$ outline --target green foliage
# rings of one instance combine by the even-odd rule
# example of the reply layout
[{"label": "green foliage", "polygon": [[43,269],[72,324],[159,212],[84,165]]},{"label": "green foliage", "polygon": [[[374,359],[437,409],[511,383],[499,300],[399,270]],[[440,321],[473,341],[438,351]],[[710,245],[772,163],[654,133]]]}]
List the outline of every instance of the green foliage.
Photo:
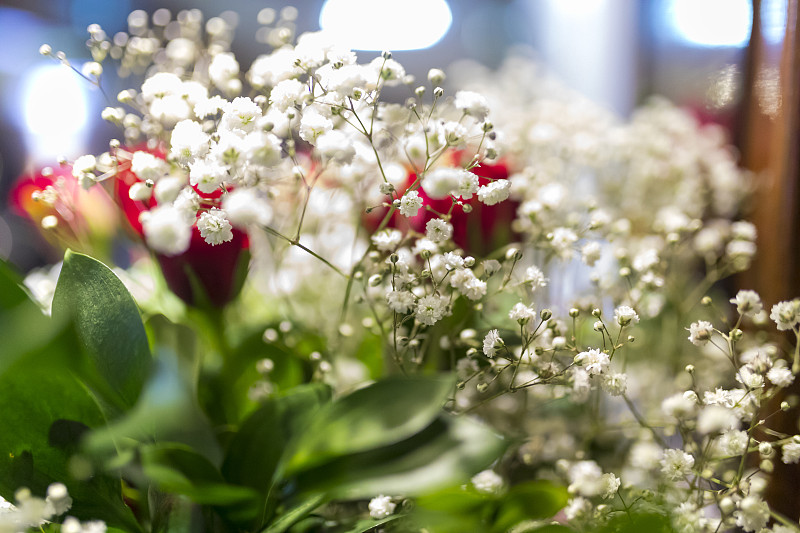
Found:
[{"label": "green foliage", "polygon": [[653,512],[633,512],[629,513],[620,513],[601,527],[596,530],[596,533],[638,533],[644,531],[651,533],[672,533],[675,531],[668,516]]},{"label": "green foliage", "polygon": [[[0,440],[0,493],[9,499],[20,485],[43,495],[51,482],[64,481],[74,501],[70,514],[85,519],[101,519],[124,530],[181,531],[201,527],[221,531],[317,531],[322,518],[314,513],[334,499],[368,498],[381,493],[415,495],[461,483],[499,457],[506,443],[485,427],[469,419],[449,416],[442,410],[455,388],[451,380],[435,377],[394,377],[381,380],[332,402],[328,385],[307,383],[309,365],[282,342],[265,344],[259,334],[246,334],[233,344],[221,330],[199,336],[188,324],[176,324],[160,316],[151,316],[145,329],[135,303],[119,279],[103,264],[87,256],[67,251],[55,295],[53,319],[44,316],[19,285],[18,277],[0,263],[0,332],[8,334],[8,346],[0,358],[0,413],[6,422]],[[270,377],[278,393],[258,403],[246,397],[247,388],[258,378],[254,363],[268,356],[275,364]],[[363,512],[341,518],[339,533],[364,533],[396,519],[362,520]],[[500,517],[510,523],[520,511],[510,504]],[[358,358],[379,361],[377,354],[360,353]],[[214,345],[206,346],[202,339],[217,335]],[[137,508],[136,519],[121,496]],[[367,342],[361,351],[378,348]],[[207,355],[211,364],[198,364]]]},{"label": "green foliage", "polygon": [[372,450],[399,442],[419,432],[430,424],[439,413],[454,385],[448,380],[437,380],[417,378],[410,379],[397,377],[384,380],[378,384],[361,389],[330,405],[315,418],[306,436],[300,440],[287,464],[287,470],[289,474],[304,470],[343,456]]},{"label": "green foliage", "polygon": [[[488,533],[504,533],[517,524],[529,521],[539,521],[552,517],[567,504],[568,496],[566,489],[544,481],[533,481],[512,486],[507,492],[496,494],[487,494],[479,493],[473,489],[450,489],[424,496],[418,500],[417,507],[412,516],[420,527],[424,527],[432,533],[456,533],[464,531],[484,531]],[[547,525],[540,529],[531,529],[531,531],[545,531],[554,526]]]},{"label": "green foliage", "polygon": [[0,322],[4,328],[21,318],[29,319],[39,331],[30,335],[24,328],[10,333],[10,341],[0,356],[0,416],[3,420],[3,430],[0,435],[0,495],[12,501],[15,490],[22,486],[29,487],[34,494],[44,495],[48,485],[54,482],[64,482],[74,500],[70,514],[79,518],[104,520],[110,525],[136,532],[139,528],[130,511],[123,503],[120,477],[78,468],[78,464],[85,464],[79,452],[81,440],[86,431],[105,425],[105,417],[96,399],[74,373],[88,358],[71,327],[62,321],[47,319],[17,284],[17,280],[6,264],[0,264],[0,285],[3,295],[0,299]]},{"label": "green foliage", "polygon": [[134,404],[149,372],[151,358],[146,334],[135,302],[123,284],[110,269],[91,257],[68,250],[65,255],[63,265],[53,300],[53,316],[57,318],[63,317],[71,321],[86,358],[82,371],[84,380],[113,405],[119,407],[129,407]]}]

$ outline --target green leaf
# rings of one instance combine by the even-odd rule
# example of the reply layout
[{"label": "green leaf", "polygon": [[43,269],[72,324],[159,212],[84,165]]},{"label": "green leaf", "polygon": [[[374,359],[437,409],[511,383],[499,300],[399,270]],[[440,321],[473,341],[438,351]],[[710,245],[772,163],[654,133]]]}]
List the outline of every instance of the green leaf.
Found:
[{"label": "green leaf", "polygon": [[347,455],[301,473],[293,479],[298,491],[325,491],[333,497],[348,498],[366,498],[380,493],[413,495],[428,492],[467,481],[475,473],[485,468],[500,456],[507,444],[488,428],[469,419],[442,416],[418,433],[400,442],[365,452]]},{"label": "green leaf", "polygon": [[323,408],[312,421],[308,430],[298,441],[290,458],[287,462],[287,475],[326,463],[335,458],[368,451],[398,443],[425,429],[439,414],[445,401],[453,390],[453,383],[448,379],[391,377],[354,392]]},{"label": "green leaf", "polygon": [[[420,497],[413,515],[416,522],[433,533],[458,533],[462,531],[484,531],[496,533],[504,533],[522,523],[531,523],[531,531],[549,531],[550,525],[540,529],[532,522],[552,517],[567,504],[568,494],[565,488],[545,481],[532,481],[513,486],[506,493],[492,494],[484,494],[468,488],[452,488]],[[567,528],[552,530],[555,531],[571,531]]]},{"label": "green leaf", "polygon": [[416,501],[416,505],[411,514],[413,522],[421,528],[425,528],[432,533],[460,533],[468,531],[485,531],[486,523],[494,511],[496,500],[493,495],[484,494],[458,487],[450,487],[443,490],[421,496]]},{"label": "green leaf", "polygon": [[218,470],[204,457],[186,446],[177,444],[160,444],[142,448],[142,463],[145,475],[151,480],[156,482],[163,491],[186,495],[196,503],[220,506],[256,506],[258,499],[258,494],[250,488],[227,484]]},{"label": "green leaf", "polygon": [[544,481],[532,481],[513,486],[499,501],[499,507],[496,513],[493,526],[493,531],[503,533],[518,523],[529,520],[538,520],[552,517],[566,505],[569,497],[566,488]]},{"label": "green leaf", "polygon": [[25,354],[45,349],[57,336],[62,335],[65,325],[65,320],[54,320],[44,314],[38,305],[32,301],[21,285],[21,279],[6,262],[0,261],[0,339],[2,339],[2,355],[0,359],[0,376]]},{"label": "green leaf", "polygon": [[596,529],[597,533],[638,533],[644,531],[651,533],[672,533],[675,531],[668,516],[653,512],[633,512],[629,514],[625,513],[614,518],[603,526]]},{"label": "green leaf", "polygon": [[109,268],[91,257],[67,250],[56,289],[53,304],[53,317],[68,317],[72,320],[79,340],[88,358],[93,376],[87,376],[87,382],[115,404],[128,407],[134,404],[149,372],[151,358],[146,334],[135,302],[123,284]]},{"label": "green leaf", "polygon": [[249,416],[230,443],[222,468],[225,478],[230,482],[252,487],[266,494],[272,485],[275,472],[286,445],[292,437],[299,434],[307,425],[309,420],[319,408],[330,400],[331,392],[327,385],[319,384],[310,384],[297,387],[285,395],[268,399],[260,408]]},{"label": "green leaf", "polygon": [[274,368],[270,375],[270,381],[279,392],[287,391],[307,381],[311,374],[306,372],[304,362],[286,347],[278,343],[265,343],[262,337],[263,329],[248,333],[232,350],[219,360],[219,368],[201,375],[198,393],[200,402],[204,410],[215,423],[239,425],[251,412],[260,407],[260,403],[249,398],[248,390],[260,377],[255,364],[266,357],[274,362]]},{"label": "green leaf", "polygon": [[186,444],[215,464],[221,460],[221,451],[204,415],[196,404],[191,386],[179,371],[175,355],[167,349],[160,352],[154,363],[154,372],[146,384],[135,406],[124,416],[103,428],[95,431],[88,435],[85,441],[86,448],[94,453],[115,455],[125,448],[138,447],[139,443],[161,442],[174,442]]},{"label": "green leaf", "polygon": [[260,533],[284,533],[295,524],[307,516],[325,502],[325,498],[323,495],[311,495],[300,503],[283,514],[268,527]]},{"label": "green leaf", "polygon": [[0,377],[0,417],[3,421],[3,430],[0,435],[0,493],[5,498],[13,501],[14,490],[23,486],[28,487],[35,495],[43,497],[50,482],[63,482],[74,502],[69,514],[81,519],[100,519],[129,531],[140,531],[139,526],[122,499],[120,478],[97,473],[87,478],[75,476],[74,459],[85,461],[78,452],[81,440],[88,429],[105,425],[104,417],[94,398],[72,375],[66,361],[77,348],[75,340],[68,330],[48,345],[30,351],[19,356]]},{"label": "green leaf", "polygon": [[22,280],[18,274],[4,261],[0,260],[0,310],[9,310],[28,300],[28,296],[21,286]]},{"label": "green leaf", "polygon": [[349,529],[342,533],[365,533],[373,529],[402,517],[402,515],[392,515],[392,516],[379,520],[360,520]]}]

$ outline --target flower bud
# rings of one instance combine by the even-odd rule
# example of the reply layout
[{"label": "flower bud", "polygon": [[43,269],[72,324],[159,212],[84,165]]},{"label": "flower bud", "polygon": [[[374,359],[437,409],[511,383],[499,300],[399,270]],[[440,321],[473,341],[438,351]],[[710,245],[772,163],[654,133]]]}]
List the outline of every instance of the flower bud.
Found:
[{"label": "flower bud", "polygon": [[580,312],[578,308],[574,308],[574,307],[569,309],[569,316],[573,318],[577,318],[579,316]]},{"label": "flower bud", "polygon": [[600,318],[602,313],[600,309],[598,308],[594,308],[591,313],[595,318]]},{"label": "flower bud", "polygon": [[540,312],[540,317],[542,321],[546,321],[550,319],[552,316],[552,311],[549,309],[542,309]]},{"label": "flower bud", "polygon": [[441,84],[445,80],[446,76],[443,70],[433,68],[429,70],[427,75],[428,79],[432,85],[437,86]]},{"label": "flower bud", "polygon": [[436,98],[439,98],[443,96],[444,92],[443,88],[441,87],[436,87],[433,93]]},{"label": "flower bud", "polygon": [[759,454],[763,458],[767,458],[771,457],[774,453],[774,449],[771,444],[772,443],[766,442],[761,442],[758,447]]}]

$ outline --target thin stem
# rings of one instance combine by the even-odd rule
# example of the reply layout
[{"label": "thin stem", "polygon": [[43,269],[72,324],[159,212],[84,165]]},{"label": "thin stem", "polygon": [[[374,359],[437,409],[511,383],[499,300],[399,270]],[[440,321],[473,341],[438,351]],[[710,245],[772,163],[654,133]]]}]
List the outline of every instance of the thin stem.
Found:
[{"label": "thin stem", "polygon": [[352,278],[346,274],[322,256],[302,244],[296,239],[292,239],[272,228],[265,225],[264,229],[269,233],[286,241],[292,245],[296,246],[305,251],[325,264],[337,273],[346,279]]}]

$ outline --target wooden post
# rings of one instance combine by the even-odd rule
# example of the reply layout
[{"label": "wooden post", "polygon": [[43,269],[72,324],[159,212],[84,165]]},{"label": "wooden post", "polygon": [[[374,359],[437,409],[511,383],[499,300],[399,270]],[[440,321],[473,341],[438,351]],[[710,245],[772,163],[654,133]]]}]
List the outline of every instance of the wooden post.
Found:
[{"label": "wooden post", "polygon": [[[761,296],[768,311],[776,302],[800,296],[800,34],[798,30],[798,0],[786,0],[786,23],[782,37],[772,28],[766,31],[762,9],[767,2],[753,0],[753,28],[748,57],[743,129],[739,132],[743,165],[754,172],[758,189],[754,198],[754,208],[751,218],[758,228],[758,253],[752,269],[740,277],[740,287],[756,289]],[[773,509],[796,521],[800,515],[800,491],[798,487],[800,465],[783,465],[779,456],[774,460],[775,468],[765,495]],[[800,408],[795,408],[770,419],[769,427],[790,435],[799,433]],[[766,415],[779,408],[780,398],[763,408]],[[786,394],[800,395],[800,382],[796,382]]]}]

